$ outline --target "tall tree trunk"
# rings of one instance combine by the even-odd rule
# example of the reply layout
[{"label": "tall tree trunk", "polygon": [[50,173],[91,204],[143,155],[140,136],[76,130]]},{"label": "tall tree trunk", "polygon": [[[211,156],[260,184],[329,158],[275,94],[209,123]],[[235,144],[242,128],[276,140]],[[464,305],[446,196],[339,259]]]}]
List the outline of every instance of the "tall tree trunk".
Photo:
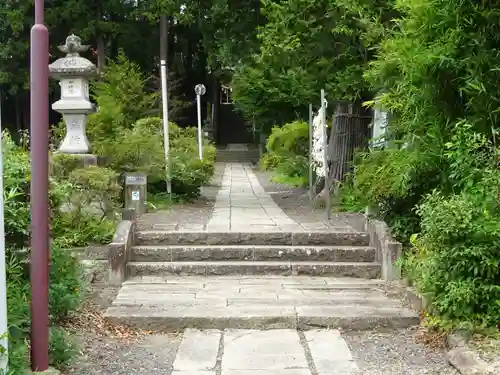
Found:
[{"label": "tall tree trunk", "polygon": [[16,129],[18,132],[20,131],[22,127],[22,123],[21,118],[22,120],[22,115],[20,107],[20,98],[18,94],[14,96],[15,106],[15,121]]},{"label": "tall tree trunk", "polygon": [[[106,62],[105,39],[101,32],[97,37],[97,69],[99,73],[103,72],[105,68]],[[98,21],[101,22],[103,19],[102,1],[99,1],[98,5],[97,14]]]}]

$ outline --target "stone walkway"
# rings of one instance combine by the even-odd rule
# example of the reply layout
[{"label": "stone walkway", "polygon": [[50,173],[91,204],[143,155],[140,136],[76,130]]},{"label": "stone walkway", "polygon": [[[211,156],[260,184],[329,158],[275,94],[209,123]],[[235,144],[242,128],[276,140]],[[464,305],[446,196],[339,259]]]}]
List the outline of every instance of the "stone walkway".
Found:
[{"label": "stone walkway", "polygon": [[223,331],[213,330],[200,331],[188,329],[185,333],[173,364],[173,375],[312,375],[347,375],[354,374],[358,368],[345,341],[338,330],[315,330],[300,332],[293,330],[271,330],[267,331],[249,330],[227,330]]},{"label": "stone walkway", "polygon": [[169,210],[149,213],[140,218],[139,225],[140,229],[170,231],[252,232],[290,232],[317,231],[354,232],[353,227],[344,220],[334,218],[329,221],[324,220],[324,211],[318,212],[311,212],[310,208],[302,208],[303,213],[292,218],[279,206],[263,186],[263,182],[258,179],[250,164],[234,163],[217,163],[214,177],[210,186],[202,188],[202,198],[194,204],[176,206]]},{"label": "stone walkway", "polygon": [[212,231],[289,231],[299,231],[304,229],[281,210],[261,186],[250,166],[239,164],[227,164],[223,175],[221,187],[217,195],[213,214],[207,226],[207,230]]},{"label": "stone walkway", "polygon": [[[282,375],[450,375],[459,374],[447,364],[442,351],[429,349],[416,342],[416,330],[410,329],[385,332],[367,331],[363,332],[313,329],[302,332],[293,330],[273,330],[265,331],[243,330],[211,330],[207,331],[187,330],[182,334],[158,334],[147,335],[131,341],[95,337],[90,333],[86,334],[84,354],[73,369],[63,374],[82,375]],[[336,369],[344,369],[346,372],[337,372]]]}]

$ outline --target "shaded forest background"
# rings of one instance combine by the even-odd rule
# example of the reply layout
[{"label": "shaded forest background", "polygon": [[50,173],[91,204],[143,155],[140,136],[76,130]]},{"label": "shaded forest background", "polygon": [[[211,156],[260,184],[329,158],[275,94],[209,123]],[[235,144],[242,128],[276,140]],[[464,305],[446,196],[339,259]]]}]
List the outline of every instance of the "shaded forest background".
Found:
[{"label": "shaded forest background", "polygon": [[[71,33],[80,36],[85,44],[89,44],[92,48],[85,56],[97,64],[101,72],[109,59],[115,59],[120,52],[139,66],[146,76],[151,76],[147,87],[152,91],[160,90],[159,68],[160,38],[159,17],[168,14],[168,58],[170,93],[172,102],[172,120],[182,124],[196,124],[196,110],[194,98],[194,86],[199,83],[207,85],[207,95],[203,98],[205,102],[218,102],[220,83],[229,83],[231,69],[248,57],[257,48],[256,29],[260,21],[259,0],[222,1],[218,0],[200,1],[181,1],[75,0],[45,0],[45,22],[50,32],[51,62],[64,55],[57,49]],[[29,129],[30,108],[29,101],[29,38],[34,19],[33,1],[14,1],[6,0],[0,8],[0,80],[2,96],[4,126],[12,130]],[[59,95],[57,81],[50,80],[50,103],[56,101]],[[58,123],[58,114],[51,110],[51,123]]]}]

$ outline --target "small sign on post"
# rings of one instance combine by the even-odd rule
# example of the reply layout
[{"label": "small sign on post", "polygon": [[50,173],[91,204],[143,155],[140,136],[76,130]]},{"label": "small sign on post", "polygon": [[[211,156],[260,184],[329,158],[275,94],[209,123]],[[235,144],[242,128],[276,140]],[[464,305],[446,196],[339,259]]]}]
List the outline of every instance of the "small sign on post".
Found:
[{"label": "small sign on post", "polygon": [[197,103],[198,125],[198,139],[199,157],[201,161],[203,158],[203,138],[202,131],[201,110],[201,96],[205,94],[206,92],[206,88],[203,84],[199,84],[195,86],[195,92],[197,96]]},{"label": "small sign on post", "polygon": [[136,214],[142,214],[147,212],[147,176],[146,174],[135,172],[137,173],[127,173],[125,176],[125,209],[131,209],[135,210]]}]

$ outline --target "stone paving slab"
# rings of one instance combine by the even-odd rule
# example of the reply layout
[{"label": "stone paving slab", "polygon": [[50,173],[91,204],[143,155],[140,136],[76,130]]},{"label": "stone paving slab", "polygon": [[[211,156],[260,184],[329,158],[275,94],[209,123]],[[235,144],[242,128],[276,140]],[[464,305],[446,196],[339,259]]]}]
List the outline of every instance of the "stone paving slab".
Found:
[{"label": "stone paving slab", "polygon": [[257,277],[225,278],[212,277],[168,278],[135,278],[124,284],[112,306],[107,311],[107,316],[114,321],[119,321],[149,329],[153,327],[170,330],[189,328],[219,329],[224,328],[267,328],[346,327],[364,329],[380,326],[408,326],[418,322],[418,314],[403,307],[399,301],[389,298],[382,290],[379,282],[340,278],[333,284],[334,279],[315,277],[292,277],[261,278]]},{"label": "stone paving slab", "polygon": [[222,371],[231,370],[276,370],[299,369],[308,370],[309,368],[305,355],[304,349],[300,344],[298,335],[295,330],[280,330],[278,336],[275,331],[235,330],[227,330],[224,335],[224,355],[222,361]]},{"label": "stone paving slab", "polygon": [[189,329],[184,332],[184,338],[180,346],[175,360],[173,366],[174,371],[194,372],[207,371],[214,371],[215,369],[220,342],[222,335],[221,331],[205,330],[207,331],[191,330]]}]

